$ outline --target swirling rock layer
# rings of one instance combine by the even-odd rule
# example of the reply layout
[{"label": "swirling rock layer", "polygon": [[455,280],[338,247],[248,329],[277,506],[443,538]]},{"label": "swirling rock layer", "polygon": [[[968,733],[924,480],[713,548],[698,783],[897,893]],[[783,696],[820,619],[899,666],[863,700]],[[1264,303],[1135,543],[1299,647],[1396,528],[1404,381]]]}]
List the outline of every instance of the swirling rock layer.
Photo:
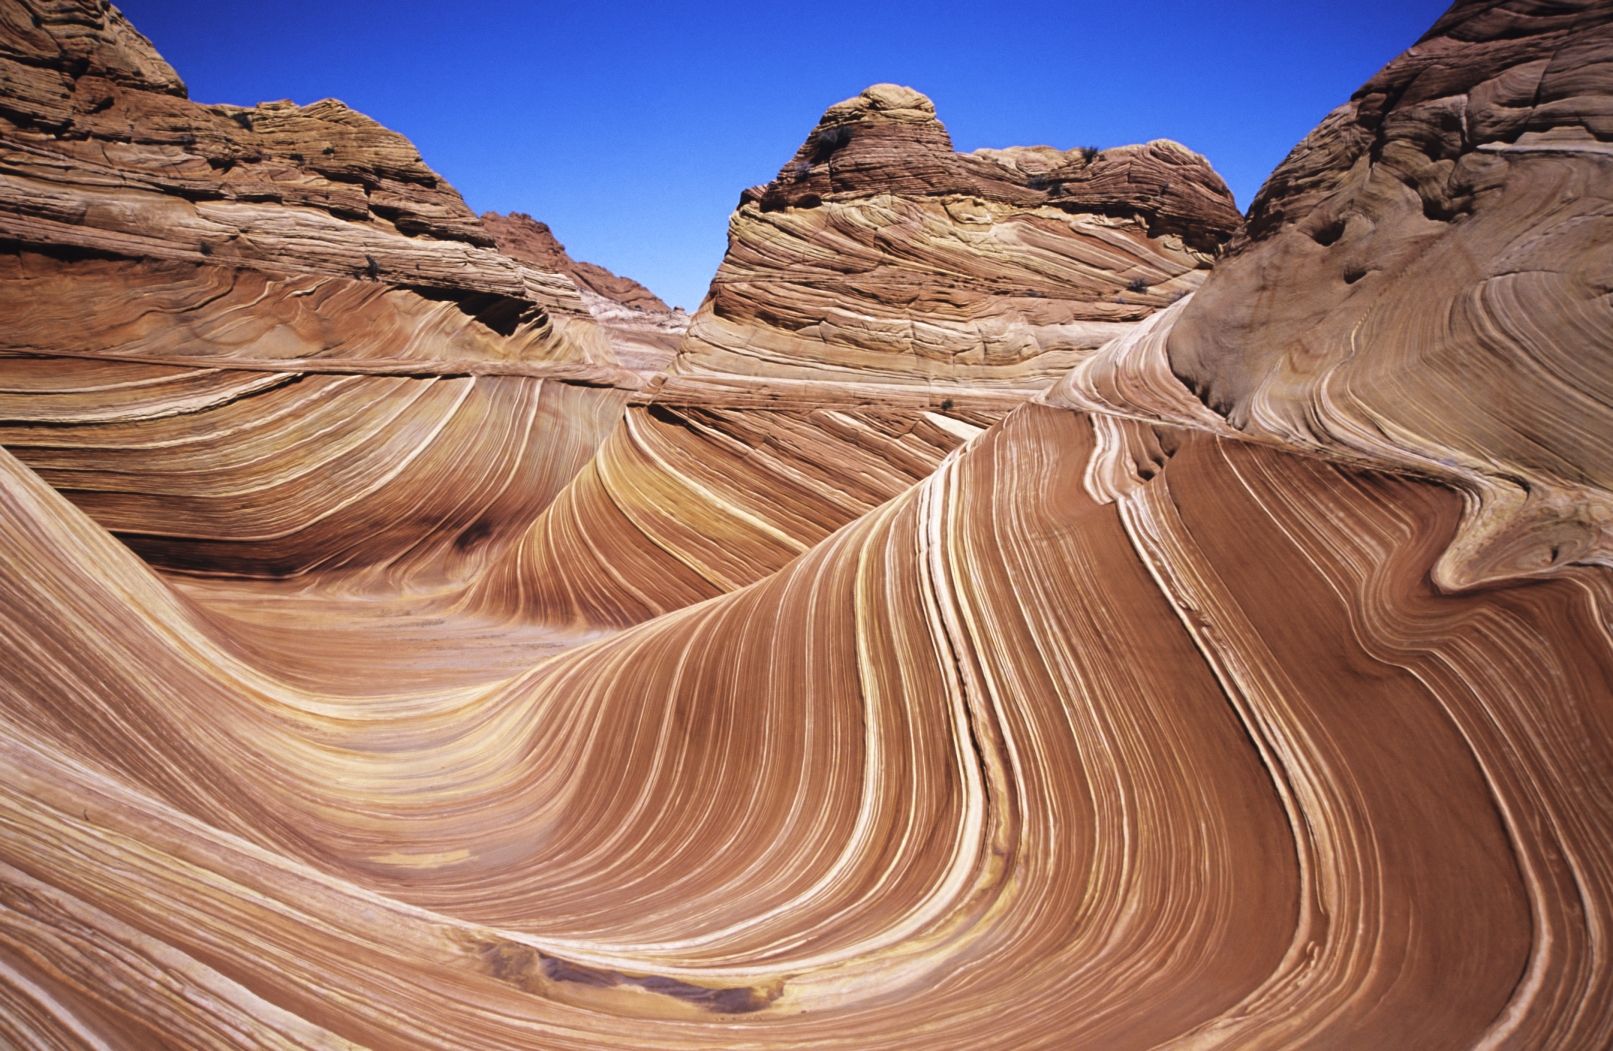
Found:
[{"label": "swirling rock layer", "polygon": [[676,370],[789,377],[1038,388],[1150,313],[1198,286],[1216,248],[1242,226],[1229,192],[1203,158],[1168,140],[1102,151],[1029,148],[956,154],[928,98],[906,87],[878,85],[829,109],[798,152],[771,184],[746,191],[729,225],[729,249],[678,356]]},{"label": "swirling rock layer", "polygon": [[1166,336],[1170,368],[1236,428],[1287,443],[1389,461],[1461,478],[1478,508],[1460,550],[1440,574],[1452,586],[1547,570],[1570,561],[1613,562],[1613,330],[1608,311],[1613,255],[1613,4],[1457,4],[1412,50],[1388,65],[1301,143],[1271,177],[1251,207],[1249,229]]},{"label": "swirling rock layer", "polygon": [[656,405],[632,409],[576,478],[477,586],[480,608],[530,620],[579,628],[621,627],[739,588],[774,572],[845,524],[873,510],[932,472],[946,454],[1002,416],[999,410],[824,409],[810,412]]},{"label": "swirling rock layer", "polygon": [[[1495,555],[1567,542],[1606,498],[1601,396],[1583,285],[1596,287],[1604,155],[1586,144],[1609,111],[1609,5],[1462,4],[1302,145],[1268,185],[1250,228],[1197,294],[1130,319],[1033,405],[1014,390],[1035,370],[923,372],[807,353],[796,368],[712,371],[697,330],[671,376],[617,368],[589,311],[511,296],[498,274],[548,272],[445,233],[394,234],[427,256],[457,242],[488,263],[489,294],[332,272],[300,241],[246,265],[39,237],[1,261],[0,542],[0,1045],[23,1047],[733,1048],[1608,1047],[1613,1030],[1613,571],[1585,545],[1517,566]],[[991,274],[991,236],[1042,228],[1048,205],[1018,200],[1014,171],[1137,181],[1154,168],[1032,150],[958,159],[919,95],[880,88],[831,111],[804,151],[803,199],[745,210],[822,247],[821,215],[854,230],[878,209],[987,209],[991,234],[945,258]],[[110,7],[0,1],[9,107],[37,112],[0,143],[66,141],[87,78],[191,106],[156,53]],[[1491,178],[1461,218],[1407,212],[1415,159],[1393,134],[1356,150],[1353,127],[1402,128],[1422,149],[1449,132],[1456,95],[1470,100],[1454,149]],[[1158,188],[1156,214],[1078,208],[1091,273],[1067,285],[1074,303],[1122,257],[1193,250]],[[1343,201],[1347,239],[1375,238],[1396,281],[1320,281],[1312,223]],[[872,242],[924,304],[951,286],[895,236]],[[1471,99],[1517,101],[1518,141],[1486,151]],[[1505,484],[1552,497],[1567,517],[1498,513]],[[1486,272],[1480,241],[1548,273],[1536,282]],[[1512,373],[1526,414],[1512,419],[1476,395]],[[1448,353],[1472,366],[1474,401],[1418,399],[1450,389]],[[1541,161],[1559,196],[1504,166]],[[67,159],[61,197],[83,201],[83,171]],[[775,317],[814,308],[781,290]],[[20,199],[39,199],[51,182],[36,169]],[[320,210],[282,198],[265,215]]]},{"label": "swirling rock layer", "polygon": [[521,531],[586,461],[613,424],[628,392],[569,384],[522,373],[521,350],[548,339],[548,326],[529,327],[517,338],[504,338],[452,305],[372,282],[336,282],[173,263],[75,262],[25,253],[0,261],[0,305],[12,323],[0,339],[0,442],[153,562],[170,567],[275,575],[406,562],[437,575],[474,554],[466,570]]},{"label": "swirling rock layer", "polygon": [[593,453],[638,379],[618,366],[609,341],[569,277],[501,254],[479,220],[403,138],[334,101],[224,108],[191,103],[179,78],[116,10],[95,0],[54,3],[0,3],[0,76],[10,88],[0,117],[0,441],[156,564],[199,571],[281,576],[350,568],[451,580],[467,575],[522,531]]},{"label": "swirling rock layer", "polygon": [[[26,639],[7,713],[10,929],[29,946],[8,994],[43,1032],[63,1010],[86,1026],[206,1043],[242,1024],[393,1046],[623,1046],[652,1039],[661,1046],[1051,1046],[1072,1039],[1135,1047],[1184,1036],[1235,1046],[1287,1046],[1312,1039],[1454,1047],[1492,1037],[1590,1047],[1613,1034],[1597,904],[1611,892],[1606,796],[1575,789],[1608,775],[1608,578],[1592,570],[1501,596],[1439,597],[1426,578],[1461,509],[1449,491],[1195,435],[1133,434],[1166,459],[1128,495],[1102,503],[1087,491],[1103,433],[1080,415],[1044,408],[1022,411],[899,500],[847,527],[771,578],[484,686],[342,703],[374,667],[337,669],[311,693],[239,660],[243,650],[19,466],[7,467],[5,633]],[[138,829],[145,865],[110,887],[64,859],[113,829]],[[123,1015],[155,966],[186,990],[162,1015]],[[111,953],[118,962],[79,1015],[71,979]],[[93,640],[39,630],[94,618]],[[251,898],[201,887],[257,887]],[[119,698],[116,722],[95,697]]]}]

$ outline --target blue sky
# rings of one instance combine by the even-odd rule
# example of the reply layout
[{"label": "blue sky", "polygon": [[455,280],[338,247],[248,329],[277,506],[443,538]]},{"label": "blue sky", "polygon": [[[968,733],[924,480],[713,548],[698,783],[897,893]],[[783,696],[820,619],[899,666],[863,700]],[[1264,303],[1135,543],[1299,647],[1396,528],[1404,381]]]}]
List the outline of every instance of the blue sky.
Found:
[{"label": "blue sky", "polygon": [[1258,0],[1213,4],[1197,0],[1159,0],[1144,4],[927,4],[896,2],[590,4],[477,0],[448,3],[419,0],[125,0],[120,6],[183,76],[197,102],[247,104],[284,97],[303,103],[334,96],[406,135],[476,210],[526,211],[548,222],[572,254],[641,280],[672,303],[695,307],[724,251],[728,216],[744,187],[771,179],[829,105],[881,80],[908,84],[931,96],[958,149],[1033,144],[1110,146],[1168,136],[1207,155],[1245,207],[1267,174],[1318,120],[1431,25],[1447,4],[1425,0]]}]

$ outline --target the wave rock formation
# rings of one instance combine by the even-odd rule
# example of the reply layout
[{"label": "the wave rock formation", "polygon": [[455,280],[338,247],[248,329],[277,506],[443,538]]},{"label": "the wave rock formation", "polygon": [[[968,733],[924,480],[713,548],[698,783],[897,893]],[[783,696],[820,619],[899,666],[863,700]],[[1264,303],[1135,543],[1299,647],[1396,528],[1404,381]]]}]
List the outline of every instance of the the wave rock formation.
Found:
[{"label": "the wave rock formation", "polygon": [[0,0],[0,1046],[26,1048],[1607,1048],[1613,1040],[1613,47],[1613,3],[1463,0],[1299,144],[1241,218],[1209,164],[1180,145],[956,152],[924,95],[882,84],[831,108],[775,181],[743,194],[722,268],[689,326],[638,284],[570,256],[536,219],[474,214],[404,139],[336,102],[206,107],[106,0]]}]

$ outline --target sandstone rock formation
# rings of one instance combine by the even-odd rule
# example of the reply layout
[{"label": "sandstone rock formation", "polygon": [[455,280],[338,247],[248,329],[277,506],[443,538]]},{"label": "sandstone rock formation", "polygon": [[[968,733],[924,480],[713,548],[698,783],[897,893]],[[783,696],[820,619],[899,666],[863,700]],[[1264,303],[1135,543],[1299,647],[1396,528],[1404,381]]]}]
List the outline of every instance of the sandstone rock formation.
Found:
[{"label": "sandstone rock formation", "polygon": [[[21,1047],[752,1048],[1597,1048],[1613,1038],[1613,572],[1590,539],[1543,559],[1496,557],[1582,538],[1606,496],[1604,333],[1592,325],[1612,157],[1594,144],[1613,105],[1613,5],[1464,0],[1290,156],[1210,277],[1182,265],[1197,294],[1127,320],[1034,404],[1015,389],[1035,371],[882,372],[840,350],[738,362],[691,333],[678,374],[648,377],[601,363],[592,320],[540,302],[506,334],[462,299],[304,265],[198,262],[132,246],[93,255],[31,240],[0,266],[7,325],[0,381],[0,1045]],[[1194,254],[1168,192],[1139,190],[1164,161],[1015,151],[896,165],[940,130],[916,96],[881,88],[829,116],[856,124],[845,161],[804,169],[821,203],[742,208],[735,227],[776,218],[819,246],[838,185],[847,230],[870,214],[861,179],[886,179],[883,209],[973,200],[1024,235],[1057,206],[1016,201],[1017,172],[1055,171],[1085,199],[1077,241],[1112,245],[1064,294],[1079,305],[1118,259],[1182,260]],[[176,77],[105,4],[0,0],[5,55],[44,53],[151,95]],[[957,248],[925,283],[896,236],[881,241],[916,302],[1023,256]],[[776,272],[751,290],[715,288],[695,326],[723,324],[718,299],[759,307],[764,282],[790,311],[815,309]],[[853,311],[890,310],[889,273],[841,291]],[[1558,517],[1497,512],[1505,485],[1555,500]],[[29,157],[66,133],[17,124],[0,145]],[[87,162],[65,158],[61,199],[81,200]],[[3,73],[47,100],[41,59]],[[1473,188],[1459,216],[1417,202],[1450,200]],[[19,199],[49,195],[41,168]],[[481,246],[520,274],[547,272]],[[1510,113],[1512,140],[1482,131]]]},{"label": "sandstone rock formation", "polygon": [[1107,150],[1024,148],[957,154],[929,99],[908,88],[880,84],[830,108],[774,182],[746,191],[730,223],[728,252],[679,354],[677,371],[1036,389],[1142,318],[1198,286],[1218,247],[1242,227],[1230,194],[1204,159],[1169,140]]},{"label": "sandstone rock formation", "polygon": [[481,612],[580,630],[624,627],[755,582],[778,570],[832,533],[898,495],[932,472],[946,455],[1002,417],[1000,408],[916,410],[897,407],[794,410],[653,404],[629,411],[592,460],[503,557],[483,575],[473,594]]},{"label": "sandstone rock formation", "polygon": [[283,277],[306,275],[383,283],[451,302],[506,336],[523,327],[561,328],[522,350],[524,357],[609,362],[608,351],[589,325],[566,326],[561,319],[588,317],[569,281],[503,256],[455,191],[426,166],[408,141],[332,99],[305,106],[280,101],[249,108],[192,104],[178,76],[116,10],[94,0],[13,0],[4,6],[0,79],[7,87],[0,113],[0,240],[63,258],[98,257],[254,270]]},{"label": "sandstone rock formation", "polygon": [[640,283],[618,275],[594,263],[574,261],[547,225],[520,211],[506,215],[491,212],[482,214],[482,223],[504,255],[572,278],[589,309],[611,339],[618,361],[629,367],[646,370],[662,369],[671,362],[690,320],[683,310],[671,308]]},{"label": "sandstone rock formation", "polygon": [[1088,388],[1110,369],[1150,372],[1111,396],[1135,404],[1141,384],[1160,392],[1185,384],[1194,396],[1170,395],[1168,414],[1294,447],[1392,465],[1456,483],[1470,499],[1463,534],[1439,568],[1441,583],[1454,587],[1549,571],[1570,562],[1613,563],[1613,327],[1608,318],[1609,274],[1613,271],[1613,126],[1608,102],[1613,34],[1608,4],[1456,4],[1415,48],[1389,64],[1293,150],[1252,203],[1248,233],[1238,238],[1203,289],[1151,333],[1144,346],[1115,346],[1070,386]]},{"label": "sandstone rock formation", "polygon": [[[114,8],[99,2],[26,3],[0,3],[0,77],[8,87],[0,112],[0,340],[0,442],[159,565],[283,576],[330,569],[430,564],[432,574],[468,572],[528,524],[590,456],[618,415],[635,375],[619,367],[608,340],[569,277],[501,254],[480,221],[405,139],[331,99],[304,107],[282,102],[247,108],[193,104],[176,74]],[[461,471],[457,490],[440,485],[443,471]],[[545,383],[554,378],[586,379],[591,387]]]},{"label": "sandstone rock formation", "polygon": [[646,287],[630,278],[622,277],[596,264],[573,260],[548,225],[523,212],[506,213],[488,212],[481,216],[483,226],[505,255],[534,265],[544,270],[570,276],[579,289],[646,313],[671,313],[670,307]]}]

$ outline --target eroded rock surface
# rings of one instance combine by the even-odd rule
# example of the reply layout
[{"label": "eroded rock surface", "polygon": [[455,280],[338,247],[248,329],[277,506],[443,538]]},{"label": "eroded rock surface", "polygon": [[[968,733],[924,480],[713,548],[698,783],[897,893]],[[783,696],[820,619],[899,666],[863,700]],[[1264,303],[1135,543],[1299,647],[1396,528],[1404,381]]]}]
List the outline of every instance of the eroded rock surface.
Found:
[{"label": "eroded rock surface", "polygon": [[646,287],[630,278],[619,276],[596,264],[574,260],[546,224],[523,212],[505,214],[490,212],[481,215],[483,226],[506,255],[538,266],[547,271],[564,274],[572,278],[579,288],[631,308],[648,313],[671,313],[670,307]]},{"label": "eroded rock surface", "polygon": [[728,251],[675,365],[680,373],[727,372],[772,376],[1035,389],[1141,319],[1197,287],[1220,245],[1242,227],[1230,194],[1204,158],[1169,140],[1106,150],[1031,148],[956,153],[927,96],[887,83],[831,107],[772,183],[746,191],[730,223]]},{"label": "eroded rock surface", "polygon": [[[1276,173],[1230,252],[1201,290],[1113,322],[1122,335],[1079,361],[1036,405],[1018,387],[1034,370],[933,374],[851,361],[761,335],[790,313],[889,311],[894,273],[933,320],[936,301],[1005,318],[1004,299],[958,277],[1023,286],[1030,248],[988,252],[982,236],[926,271],[932,243],[898,224],[849,259],[840,300],[784,281],[763,252],[755,286],[729,302],[780,305],[768,321],[742,320],[767,353],[716,372],[716,350],[667,377],[604,367],[573,351],[588,314],[542,308],[507,334],[443,299],[391,281],[336,277],[316,267],[204,263],[126,247],[103,259],[35,241],[0,262],[0,1046],[530,1048],[1598,1048],[1613,1045],[1613,575],[1583,525],[1595,524],[1608,470],[1602,377],[1610,5],[1464,2],[1334,115]],[[788,229],[826,258],[825,229],[852,245],[879,208],[981,229],[1011,228],[1062,278],[1073,312],[1120,262],[1192,257],[1169,191],[1150,181],[1174,146],[1096,157],[1021,149],[957,158],[919,95],[878,88],[825,117],[844,164],[804,153],[818,196],[736,216],[736,253],[762,228]],[[42,33],[82,82],[94,61],[121,87],[181,101],[176,77],[103,5],[2,1],[6,48]],[[1072,213],[1016,195],[1027,178],[1093,185],[1141,210]],[[1511,484],[1560,515],[1496,514]],[[64,199],[79,201],[84,168],[63,159]],[[70,134],[17,126],[1,142]]]},{"label": "eroded rock surface", "polygon": [[187,100],[183,82],[117,11],[100,0],[13,0],[4,5],[0,79],[8,88],[0,112],[0,240],[72,261],[86,257],[252,270],[283,277],[305,276],[378,283],[449,302],[507,337],[542,328],[542,338],[527,339],[521,357],[610,364],[609,352],[569,280],[506,257],[454,189],[427,167],[409,141],[333,99],[303,106],[277,101],[249,108],[200,105]]},{"label": "eroded rock surface", "polygon": [[468,572],[526,526],[595,451],[635,383],[569,277],[501,253],[482,223],[404,138],[334,100],[239,107],[192,103],[180,78],[116,9],[95,0],[0,4],[0,246],[0,442],[160,566],[281,577],[342,568],[394,572],[421,565],[434,578]]},{"label": "eroded rock surface", "polygon": [[1165,336],[1169,366],[1213,410],[1245,433],[1461,477],[1476,504],[1461,544],[1441,569],[1445,582],[1457,587],[1580,561],[1613,564],[1613,317],[1613,5],[1507,3],[1454,6],[1413,49],[1391,63],[1321,124],[1272,175],[1251,207],[1249,229]]}]

